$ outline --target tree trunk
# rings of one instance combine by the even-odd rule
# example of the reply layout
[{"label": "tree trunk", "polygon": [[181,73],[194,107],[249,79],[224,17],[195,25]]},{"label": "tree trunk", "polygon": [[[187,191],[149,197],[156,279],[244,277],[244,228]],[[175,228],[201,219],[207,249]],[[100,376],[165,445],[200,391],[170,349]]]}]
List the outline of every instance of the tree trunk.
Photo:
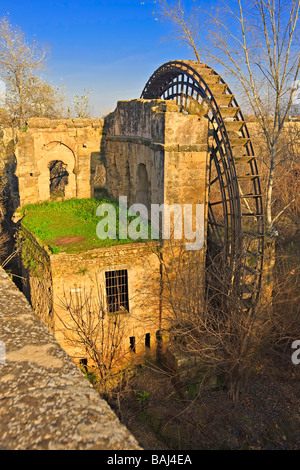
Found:
[{"label": "tree trunk", "polygon": [[272,227],[273,223],[272,216],[272,195],[274,183],[275,170],[276,150],[274,147],[270,149],[270,166],[267,186],[266,205],[266,231],[268,235],[270,234]]}]

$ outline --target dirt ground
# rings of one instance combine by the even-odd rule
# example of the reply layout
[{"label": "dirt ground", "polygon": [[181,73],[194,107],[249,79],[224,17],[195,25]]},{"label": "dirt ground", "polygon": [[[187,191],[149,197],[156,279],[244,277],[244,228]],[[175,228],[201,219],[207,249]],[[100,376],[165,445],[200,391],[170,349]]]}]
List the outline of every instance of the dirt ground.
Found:
[{"label": "dirt ground", "polygon": [[259,362],[238,402],[234,403],[228,399],[227,392],[222,387],[204,390],[199,396],[197,386],[189,385],[179,395],[172,385],[169,377],[153,366],[143,366],[121,394],[110,402],[122,421],[127,425],[142,447],[146,450],[300,450],[300,365],[296,366],[292,364],[289,352],[284,357],[273,355],[265,358]]},{"label": "dirt ground", "polygon": [[54,240],[53,244],[56,245],[63,246],[67,246],[70,244],[79,243],[77,242],[81,242],[86,239],[85,238],[84,236],[78,237],[80,236],[76,236],[72,237],[62,237],[55,240]]}]

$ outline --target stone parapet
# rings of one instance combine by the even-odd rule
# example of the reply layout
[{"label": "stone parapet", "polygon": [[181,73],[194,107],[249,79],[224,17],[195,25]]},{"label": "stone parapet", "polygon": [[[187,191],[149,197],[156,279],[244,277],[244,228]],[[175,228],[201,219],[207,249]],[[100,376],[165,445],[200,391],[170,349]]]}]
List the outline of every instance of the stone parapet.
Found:
[{"label": "stone parapet", "polygon": [[138,444],[127,428],[123,426],[109,406],[99,395],[61,347],[43,323],[34,313],[30,305],[2,268],[0,268],[0,415],[0,450],[140,450]]},{"label": "stone parapet", "polygon": [[104,119],[87,119],[77,118],[71,119],[67,118],[63,119],[34,118],[28,118],[28,128],[49,129],[54,129],[61,126],[65,126],[67,128],[74,128],[87,127],[102,128],[104,124]]}]

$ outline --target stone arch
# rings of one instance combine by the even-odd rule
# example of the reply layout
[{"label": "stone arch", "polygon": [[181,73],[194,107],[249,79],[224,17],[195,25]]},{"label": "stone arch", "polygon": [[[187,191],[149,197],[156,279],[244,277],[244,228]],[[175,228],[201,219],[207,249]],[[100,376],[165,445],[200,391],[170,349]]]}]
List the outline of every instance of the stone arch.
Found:
[{"label": "stone arch", "polygon": [[64,197],[68,199],[77,197],[76,176],[76,160],[73,151],[67,146],[61,142],[53,141],[44,146],[41,152],[41,157],[38,162],[38,170],[39,174],[38,178],[39,198],[40,201],[50,200],[50,171],[49,166],[51,162],[61,162],[65,170],[68,174],[68,184],[65,185]]},{"label": "stone arch", "polygon": [[143,204],[147,207],[148,211],[150,210],[151,200],[151,183],[149,179],[148,172],[145,164],[141,163],[140,163],[137,168],[136,175],[136,200],[135,202],[139,204]]}]

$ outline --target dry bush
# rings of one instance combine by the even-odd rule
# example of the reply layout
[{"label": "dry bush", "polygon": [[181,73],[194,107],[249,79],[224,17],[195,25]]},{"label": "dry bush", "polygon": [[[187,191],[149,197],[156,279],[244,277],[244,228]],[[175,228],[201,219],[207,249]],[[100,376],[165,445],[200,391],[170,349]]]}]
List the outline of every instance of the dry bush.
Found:
[{"label": "dry bush", "polygon": [[4,233],[2,228],[2,224],[4,220],[6,211],[5,210],[5,195],[6,181],[4,163],[1,159],[1,154],[0,157],[0,265],[2,264],[7,254],[7,248],[8,236]]},{"label": "dry bush", "polygon": [[115,385],[115,376],[124,364],[126,355],[122,347],[124,339],[125,329],[125,315],[118,312],[114,313],[108,312],[105,303],[103,293],[99,287],[99,283],[96,283],[96,289],[75,288],[71,291],[65,292],[63,298],[61,299],[60,312],[56,314],[60,321],[62,326],[60,327],[66,342],[77,355],[79,355],[73,359],[86,358],[93,364],[85,370],[94,373],[96,378],[99,389],[102,393],[108,393],[113,385]]},{"label": "dry bush", "polygon": [[7,254],[7,244],[9,240],[9,238],[6,234],[2,233],[0,233],[0,266],[2,266],[4,265],[7,258],[6,256]]},{"label": "dry bush", "polygon": [[219,254],[211,258],[205,272],[201,271],[201,264],[198,256],[193,253],[185,253],[172,259],[173,273],[169,266],[165,265],[165,294],[164,303],[169,306],[171,327],[171,340],[175,346],[185,354],[196,357],[203,373],[203,384],[210,376],[218,376],[223,378],[231,399],[237,400],[255,365],[255,361],[270,340],[270,327],[269,306],[268,302],[252,302],[247,308],[241,292],[241,287],[246,280],[246,274],[244,270],[245,254],[241,253],[236,257],[233,270],[223,259]]},{"label": "dry bush", "polygon": [[275,279],[273,293],[272,329],[273,336],[272,349],[280,354],[290,351],[292,342],[300,339],[300,293],[299,284],[300,276],[299,255],[292,254],[292,256],[282,256],[277,258],[275,269]]}]

